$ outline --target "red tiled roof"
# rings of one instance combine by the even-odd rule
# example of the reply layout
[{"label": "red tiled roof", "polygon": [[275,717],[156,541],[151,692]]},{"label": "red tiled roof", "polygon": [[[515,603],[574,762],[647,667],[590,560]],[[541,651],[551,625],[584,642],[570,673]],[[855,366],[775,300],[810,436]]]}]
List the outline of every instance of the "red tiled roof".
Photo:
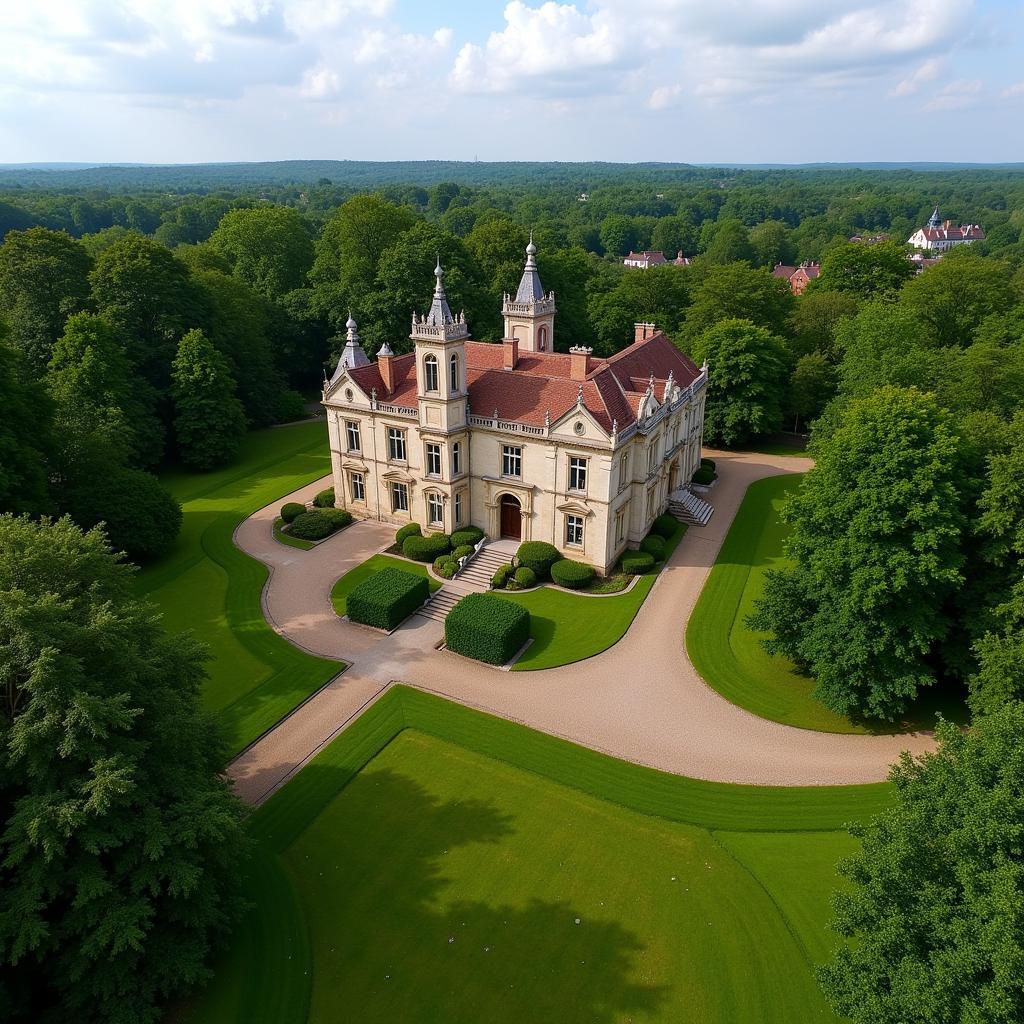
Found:
[{"label": "red tiled roof", "polygon": [[[656,397],[661,402],[670,372],[674,382],[684,388],[696,379],[700,370],[659,331],[645,339],[634,343],[607,359],[592,358],[587,379],[581,382],[571,379],[571,355],[563,353],[521,352],[515,370],[503,369],[503,345],[472,341],[466,343],[467,374],[470,406],[474,415],[491,416],[497,410],[499,419],[541,426],[548,415],[553,423],[575,407],[582,382],[584,407],[606,431],[611,432],[614,421],[620,431],[635,422],[637,411],[653,373]],[[350,369],[350,376],[368,394],[376,388],[378,402],[414,408],[418,400],[413,353],[393,357],[392,367],[396,386],[390,394],[385,390],[377,363]]]},{"label": "red tiled roof", "polygon": [[964,225],[956,227],[949,227],[935,228],[927,227],[920,229],[925,239],[931,241],[966,240],[982,240],[986,237],[983,229],[978,225]]},{"label": "red tiled roof", "polygon": [[778,278],[784,278],[788,280],[796,271],[797,267],[781,264],[777,264],[772,271],[772,276]]}]

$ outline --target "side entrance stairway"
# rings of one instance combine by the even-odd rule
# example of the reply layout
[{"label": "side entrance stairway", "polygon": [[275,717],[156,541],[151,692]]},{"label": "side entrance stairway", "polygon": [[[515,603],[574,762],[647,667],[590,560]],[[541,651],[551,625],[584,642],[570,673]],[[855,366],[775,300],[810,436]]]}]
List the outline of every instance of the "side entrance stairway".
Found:
[{"label": "side entrance stairway", "polygon": [[669,496],[668,512],[681,521],[698,526],[705,526],[711,518],[714,510],[713,506],[686,489],[679,489]]},{"label": "side entrance stairway", "polygon": [[418,614],[442,622],[454,606],[466,595],[476,592],[486,592],[489,588],[491,578],[499,567],[509,561],[508,553],[491,550],[485,544],[456,578],[443,584],[440,590],[436,591],[428,602]]}]

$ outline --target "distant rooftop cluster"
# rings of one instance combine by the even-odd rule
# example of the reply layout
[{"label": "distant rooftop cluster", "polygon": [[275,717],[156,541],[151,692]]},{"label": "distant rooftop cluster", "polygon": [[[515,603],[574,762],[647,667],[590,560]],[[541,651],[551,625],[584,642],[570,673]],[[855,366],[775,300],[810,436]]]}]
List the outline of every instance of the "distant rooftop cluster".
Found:
[{"label": "distant rooftop cluster", "polygon": [[684,255],[682,251],[678,251],[675,259],[669,261],[663,251],[645,251],[637,253],[632,251],[622,260],[624,266],[642,269],[649,269],[650,267],[670,264],[680,266],[690,265],[690,259]]}]

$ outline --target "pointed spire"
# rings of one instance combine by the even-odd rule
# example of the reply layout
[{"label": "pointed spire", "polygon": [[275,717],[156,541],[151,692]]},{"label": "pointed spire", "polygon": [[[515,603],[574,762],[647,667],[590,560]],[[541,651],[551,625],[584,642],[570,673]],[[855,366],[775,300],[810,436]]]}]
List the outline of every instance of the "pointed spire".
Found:
[{"label": "pointed spire", "polygon": [[379,358],[382,356],[387,357],[393,356],[393,352],[390,348],[387,342],[383,342],[376,356]]},{"label": "pointed spire", "polygon": [[545,298],[539,275],[535,257],[537,252],[537,248],[533,241],[533,234],[531,230],[529,243],[526,249],[526,259],[524,271],[515,298],[515,302],[534,302]]}]

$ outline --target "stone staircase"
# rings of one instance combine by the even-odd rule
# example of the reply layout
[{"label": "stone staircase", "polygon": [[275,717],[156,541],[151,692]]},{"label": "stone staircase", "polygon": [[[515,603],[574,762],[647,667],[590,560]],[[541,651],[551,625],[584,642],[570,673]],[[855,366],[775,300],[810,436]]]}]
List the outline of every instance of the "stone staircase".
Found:
[{"label": "stone staircase", "polygon": [[714,510],[713,506],[686,489],[681,489],[672,493],[669,497],[668,512],[682,522],[699,526],[705,526],[711,518]]},{"label": "stone staircase", "polygon": [[485,592],[489,589],[491,579],[497,568],[510,560],[508,553],[488,549],[488,545],[484,545],[455,579],[447,582],[437,591],[418,614],[437,621],[443,621],[454,606],[467,594]]}]

